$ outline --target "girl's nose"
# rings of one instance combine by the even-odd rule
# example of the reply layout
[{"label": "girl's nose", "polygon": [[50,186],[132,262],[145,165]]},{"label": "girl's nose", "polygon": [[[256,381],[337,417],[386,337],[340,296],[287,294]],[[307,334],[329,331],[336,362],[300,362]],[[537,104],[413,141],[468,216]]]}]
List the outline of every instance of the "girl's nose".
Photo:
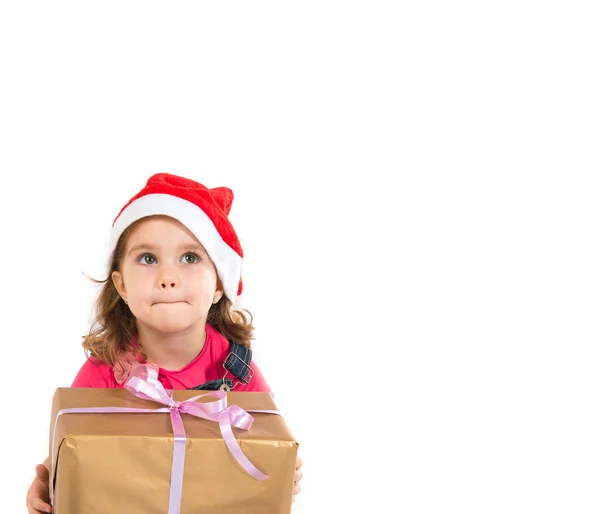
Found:
[{"label": "girl's nose", "polygon": [[164,290],[165,289],[174,288],[178,286],[179,276],[178,278],[177,270],[172,266],[168,264],[163,264],[160,268],[159,273],[157,277],[159,286]]}]

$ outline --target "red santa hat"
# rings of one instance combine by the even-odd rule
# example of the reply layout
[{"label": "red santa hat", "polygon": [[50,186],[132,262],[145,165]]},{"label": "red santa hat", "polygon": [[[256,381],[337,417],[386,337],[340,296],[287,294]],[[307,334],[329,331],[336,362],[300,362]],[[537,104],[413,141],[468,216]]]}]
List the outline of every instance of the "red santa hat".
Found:
[{"label": "red santa hat", "polygon": [[193,233],[203,246],[216,267],[218,275],[223,285],[225,295],[233,304],[242,291],[243,286],[241,276],[243,253],[240,242],[228,217],[234,196],[230,188],[222,187],[210,189],[199,183],[189,179],[166,173],[159,173],[150,177],[142,190],[127,202],[115,219],[112,227],[108,252],[113,253],[120,237],[127,227],[139,219],[153,215],[166,215],[179,221]]}]

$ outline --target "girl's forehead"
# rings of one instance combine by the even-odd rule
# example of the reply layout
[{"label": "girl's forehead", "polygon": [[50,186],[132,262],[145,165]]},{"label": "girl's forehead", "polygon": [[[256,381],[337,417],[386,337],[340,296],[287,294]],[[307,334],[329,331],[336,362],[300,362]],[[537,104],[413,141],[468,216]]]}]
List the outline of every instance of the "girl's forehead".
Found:
[{"label": "girl's forehead", "polygon": [[159,244],[162,246],[168,246],[174,244],[193,244],[198,245],[203,248],[203,246],[193,233],[183,224],[177,220],[168,216],[158,215],[141,219],[131,231],[128,236],[127,246],[137,245],[141,243],[148,244]]}]

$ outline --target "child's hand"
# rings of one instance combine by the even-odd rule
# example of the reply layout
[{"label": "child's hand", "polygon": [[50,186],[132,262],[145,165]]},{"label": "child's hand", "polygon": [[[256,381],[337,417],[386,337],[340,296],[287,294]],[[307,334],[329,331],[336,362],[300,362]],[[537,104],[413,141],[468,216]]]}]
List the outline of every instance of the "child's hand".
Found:
[{"label": "child's hand", "polygon": [[49,471],[45,463],[36,466],[36,477],[29,489],[27,495],[26,504],[29,514],[51,513],[52,509],[50,505],[49,492]]},{"label": "child's hand", "polygon": [[297,458],[296,463],[296,469],[295,473],[293,491],[292,502],[296,501],[295,500],[295,496],[300,492],[301,488],[301,487],[299,483],[303,476],[303,472],[301,470],[302,462],[300,458]]}]

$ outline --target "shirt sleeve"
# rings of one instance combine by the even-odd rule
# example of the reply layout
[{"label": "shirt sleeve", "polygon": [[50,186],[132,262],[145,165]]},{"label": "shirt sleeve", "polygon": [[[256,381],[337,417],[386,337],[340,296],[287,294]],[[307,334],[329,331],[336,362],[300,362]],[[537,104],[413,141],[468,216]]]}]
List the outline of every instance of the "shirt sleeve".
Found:
[{"label": "shirt sleeve", "polygon": [[77,374],[71,386],[71,387],[82,388],[114,388],[117,386],[116,381],[112,372],[112,368],[107,364],[93,358],[86,360]]},{"label": "shirt sleeve", "polygon": [[[233,390],[237,392],[268,392],[273,398],[274,395],[271,389],[262,373],[259,369],[254,361],[252,360],[249,366],[253,369],[253,374],[252,378],[248,384],[241,382],[235,386]],[[236,381],[234,378],[234,384]]]}]

